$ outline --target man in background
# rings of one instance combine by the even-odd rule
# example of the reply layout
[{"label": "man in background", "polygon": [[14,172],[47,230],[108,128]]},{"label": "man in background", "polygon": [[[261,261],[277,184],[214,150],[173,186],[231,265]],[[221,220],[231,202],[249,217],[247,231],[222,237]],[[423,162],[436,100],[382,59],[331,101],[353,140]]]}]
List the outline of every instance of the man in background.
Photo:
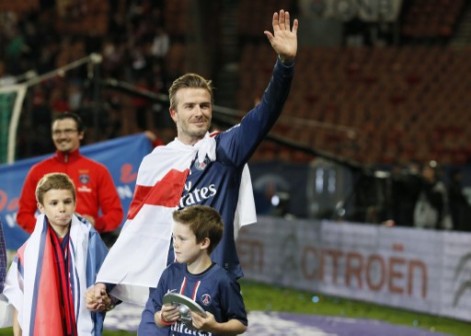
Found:
[{"label": "man in background", "polygon": [[40,179],[47,173],[60,172],[67,174],[74,182],[77,192],[77,213],[88,220],[102,236],[103,240],[109,245],[113,242],[113,237],[110,233],[119,227],[123,218],[123,209],[109,170],[102,164],[81,155],[79,150],[80,142],[84,137],[84,128],[81,118],[76,114],[68,112],[56,115],[52,123],[52,139],[57,151],[54,155],[34,165],[30,170],[25,180],[19,201],[19,210],[17,216],[17,224],[29,233],[33,232],[36,221],[35,214],[37,210],[35,195],[35,187]]}]

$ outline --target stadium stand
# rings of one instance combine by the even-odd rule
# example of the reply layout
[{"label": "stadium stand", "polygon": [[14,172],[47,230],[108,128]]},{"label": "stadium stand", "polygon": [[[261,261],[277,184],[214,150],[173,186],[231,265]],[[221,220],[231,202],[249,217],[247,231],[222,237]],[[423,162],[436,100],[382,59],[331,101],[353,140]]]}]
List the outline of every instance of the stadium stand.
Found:
[{"label": "stadium stand", "polygon": [[402,33],[405,37],[420,39],[423,38],[442,39],[446,39],[450,38],[455,30],[455,26],[462,11],[465,1],[461,0],[451,1],[453,0],[435,0],[431,1],[425,0],[416,0],[404,5],[409,7],[403,18]]},{"label": "stadium stand", "polygon": [[[438,156],[443,164],[465,164],[471,155],[470,137],[462,126],[471,119],[469,96],[470,46],[449,47],[470,6],[463,0],[414,0],[404,2],[399,21],[400,43],[375,44],[373,40],[362,46],[341,45],[334,47],[302,46],[298,59],[299,68],[292,92],[279,125],[273,133],[308,146],[369,165],[403,163],[413,159],[421,161]],[[188,32],[196,26],[188,18],[196,6],[190,1],[70,1],[42,2],[32,0],[19,2],[0,1],[1,17],[1,36],[0,59],[5,68],[2,78],[18,76],[34,67],[39,74],[58,68],[92,52],[100,52],[104,58],[101,70],[101,78],[115,78],[154,92],[165,92],[169,81],[184,72],[192,70],[191,64],[200,52],[196,49]],[[89,69],[81,69],[51,80],[33,89],[21,123],[22,129],[18,157],[26,157],[51,151],[50,143],[44,141],[43,124],[48,125],[50,114],[70,109],[80,113],[91,122],[94,109],[93,83],[89,80]],[[260,13],[284,7],[297,14],[298,0],[273,0],[261,2],[242,0],[236,6],[237,37],[240,51],[237,61],[237,89],[233,92],[237,107],[242,111],[249,109],[260,95],[271,69],[268,59],[273,57],[262,33],[270,23],[260,20]],[[91,142],[142,131],[142,124],[164,126],[159,131],[168,133],[172,125],[156,111],[153,105],[126,94],[102,90],[98,133],[87,140]],[[311,159],[310,155],[289,150],[279,145],[264,143],[254,157],[254,161],[278,159],[303,163]],[[162,28],[172,41],[161,63],[151,53],[156,25]],[[223,89],[225,83],[217,82],[217,73],[226,65],[208,57],[216,87]],[[218,40],[222,33],[216,28],[208,39]],[[229,8],[224,4],[213,5],[212,12]],[[38,137],[33,136],[32,124],[39,129]]]},{"label": "stadium stand", "polygon": [[[293,94],[287,104],[281,123],[299,129],[291,134],[299,141],[316,148],[321,148],[367,164],[390,163],[397,158],[404,163],[412,159],[423,160],[438,155],[447,164],[464,164],[470,155],[470,137],[464,131],[463,125],[470,120],[469,105],[469,96],[466,92],[469,82],[467,75],[471,69],[467,60],[471,55],[471,48],[455,50],[439,47],[408,46],[403,48],[385,47],[378,49],[365,47],[324,49],[303,48],[297,63],[304,70],[298,74],[293,87]],[[253,95],[263,91],[262,78],[266,77],[269,70],[261,66],[264,57],[268,57],[269,49],[265,46],[247,46],[242,57],[253,61],[241,63],[241,83],[238,93],[240,110],[246,110],[253,102]],[[304,125],[291,123],[293,118],[302,118],[307,121],[318,121],[353,128],[357,136],[354,140],[349,133],[318,128],[311,130]],[[347,154],[349,147],[355,147],[354,153]],[[286,135],[274,128],[279,135]],[[305,133],[311,134],[311,138],[305,137]],[[258,153],[260,160],[264,153]]]},{"label": "stadium stand", "polygon": [[[470,66],[469,58],[471,51],[470,47],[451,48],[447,45],[457,27],[466,7],[465,2],[440,0],[426,1],[417,0],[404,3],[401,28],[402,44],[391,45],[320,47],[302,47],[297,62],[302,71],[298,73],[281,123],[292,127],[295,131],[283,134],[275,128],[274,134],[290,137],[305,145],[316,148],[369,165],[404,163],[414,160],[423,162],[432,157],[439,157],[442,163],[460,165],[468,162],[471,152],[470,142],[463,125],[470,120],[469,99],[465,93],[470,84],[467,76]],[[244,28],[241,33],[245,42],[241,57],[240,85],[237,94],[240,110],[247,110],[253,103],[254,95],[260,95],[263,89],[263,79],[271,72],[264,61],[270,54],[269,48],[260,41],[249,40],[250,31]],[[282,149],[264,145],[252,160],[261,161],[287,158]],[[330,127],[309,126],[310,121],[321,122],[325,125],[345,126],[337,130]],[[297,118],[302,118],[306,123],[293,123]],[[302,155],[297,157],[301,162],[309,159]],[[246,22],[243,27],[250,27],[257,24]],[[289,160],[298,160],[288,155]]]}]

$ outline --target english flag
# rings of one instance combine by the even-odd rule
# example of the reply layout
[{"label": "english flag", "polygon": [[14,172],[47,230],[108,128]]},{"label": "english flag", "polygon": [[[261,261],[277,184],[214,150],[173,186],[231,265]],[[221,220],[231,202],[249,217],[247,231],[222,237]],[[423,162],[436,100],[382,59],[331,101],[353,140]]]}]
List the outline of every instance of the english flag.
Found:
[{"label": "english flag", "polygon": [[167,265],[167,260],[172,231],[172,212],[177,209],[180,200],[191,163],[197,157],[202,160],[207,156],[211,160],[215,160],[215,142],[213,138],[207,137],[194,146],[188,146],[176,140],[165,146],[156,147],[153,151],[143,159],[139,169],[134,197],[129,209],[127,219],[117,240],[111,249],[101,268],[97,277],[97,283],[103,283],[116,284],[111,294],[122,301],[144,306],[148,297],[150,287],[156,287],[161,274]]}]

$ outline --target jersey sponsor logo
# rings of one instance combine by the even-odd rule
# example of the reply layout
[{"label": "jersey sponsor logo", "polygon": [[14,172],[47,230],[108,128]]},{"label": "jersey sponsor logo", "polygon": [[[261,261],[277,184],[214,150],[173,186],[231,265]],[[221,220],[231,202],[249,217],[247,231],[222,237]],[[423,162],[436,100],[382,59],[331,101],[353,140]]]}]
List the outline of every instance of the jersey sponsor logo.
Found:
[{"label": "jersey sponsor logo", "polygon": [[80,173],[79,178],[80,183],[84,184],[88,184],[90,181],[90,176],[87,174],[81,174]]},{"label": "jersey sponsor logo", "polygon": [[179,334],[180,335],[184,335],[203,336],[209,336],[214,335],[210,332],[202,331],[192,329],[187,326],[183,323],[179,321],[180,322],[175,323],[171,325],[170,330]]},{"label": "jersey sponsor logo", "polygon": [[210,305],[212,300],[211,301],[211,297],[210,294],[203,294],[201,297],[201,302],[206,306]]},{"label": "jersey sponsor logo", "polygon": [[180,199],[180,208],[202,203],[203,201],[212,197],[217,194],[217,190],[216,185],[212,184],[207,187],[197,188],[195,188],[192,192],[185,195]]},{"label": "jersey sponsor logo", "polygon": [[80,192],[91,193],[92,191],[92,189],[86,186],[79,186],[81,187],[77,188],[77,191]]}]

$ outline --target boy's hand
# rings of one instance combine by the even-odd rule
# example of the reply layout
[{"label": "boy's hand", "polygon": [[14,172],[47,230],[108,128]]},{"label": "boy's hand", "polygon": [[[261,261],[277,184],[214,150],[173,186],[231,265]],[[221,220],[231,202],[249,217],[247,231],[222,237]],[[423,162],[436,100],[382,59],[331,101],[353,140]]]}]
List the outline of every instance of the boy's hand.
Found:
[{"label": "boy's hand", "polygon": [[161,309],[161,318],[164,322],[171,323],[175,322],[180,319],[180,313],[177,305],[168,304],[164,304]]},{"label": "boy's hand", "polygon": [[93,286],[87,289],[86,294],[86,305],[88,310],[95,312],[102,312],[110,310],[113,308],[112,300],[106,291],[106,287],[103,283],[98,283]]},{"label": "boy's hand", "polygon": [[205,312],[206,316],[204,316],[197,312],[192,311],[191,314],[192,319],[192,323],[195,328],[199,330],[209,331],[211,332],[214,328],[214,327],[217,323],[213,314],[207,311]]}]

